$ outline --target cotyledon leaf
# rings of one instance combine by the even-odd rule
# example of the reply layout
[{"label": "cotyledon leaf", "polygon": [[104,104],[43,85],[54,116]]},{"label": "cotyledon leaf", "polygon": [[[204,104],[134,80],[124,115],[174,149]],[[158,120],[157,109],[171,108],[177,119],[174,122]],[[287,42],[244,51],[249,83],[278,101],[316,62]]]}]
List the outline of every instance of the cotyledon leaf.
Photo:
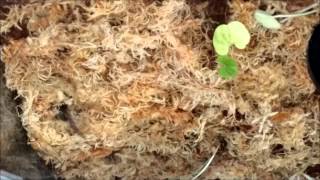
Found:
[{"label": "cotyledon leaf", "polygon": [[234,44],[237,48],[242,49],[244,49],[250,41],[250,34],[246,27],[240,22],[238,21],[233,21],[226,25],[224,24],[217,27],[214,33],[213,40],[213,45],[218,55],[227,55],[229,51],[230,47],[230,46]]},{"label": "cotyledon leaf", "polygon": [[250,41],[250,34],[245,25],[238,21],[232,21],[227,25],[229,29],[231,38],[231,42],[239,49],[244,49]]},{"label": "cotyledon leaf", "polygon": [[213,44],[214,48],[218,55],[227,55],[229,51],[230,46],[232,45],[230,32],[228,26],[223,24],[224,25],[219,25],[215,30],[213,38]]},{"label": "cotyledon leaf", "polygon": [[264,11],[260,10],[256,10],[254,14],[254,18],[255,18],[257,22],[266,28],[271,29],[279,29],[281,28],[281,24],[278,22],[276,18]]}]

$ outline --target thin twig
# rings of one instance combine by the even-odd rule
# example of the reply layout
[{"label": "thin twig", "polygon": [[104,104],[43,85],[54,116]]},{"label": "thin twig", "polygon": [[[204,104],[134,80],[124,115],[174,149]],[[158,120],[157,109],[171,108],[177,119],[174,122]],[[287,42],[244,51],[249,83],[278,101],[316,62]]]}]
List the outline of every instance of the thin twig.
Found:
[{"label": "thin twig", "polygon": [[297,11],[294,13],[303,13],[315,8],[320,5],[319,2],[316,2],[308,6],[307,7]]},{"label": "thin twig", "polygon": [[291,18],[295,17],[304,16],[318,12],[319,10],[316,9],[316,10],[309,11],[304,13],[287,14],[274,15],[273,17],[276,18]]},{"label": "thin twig", "polygon": [[[304,8],[293,13],[294,14],[299,14],[304,13],[317,7],[320,6],[320,2],[318,2],[320,1],[316,2],[310,5],[305,8]],[[283,23],[287,21],[291,18],[293,17],[286,17],[279,22]],[[315,10],[317,10],[316,8]]]},{"label": "thin twig", "polygon": [[216,149],[212,156],[210,158],[206,163],[202,169],[194,176],[193,176],[192,180],[195,180],[205,172],[213,160],[215,156],[219,149],[220,145],[216,148]]}]

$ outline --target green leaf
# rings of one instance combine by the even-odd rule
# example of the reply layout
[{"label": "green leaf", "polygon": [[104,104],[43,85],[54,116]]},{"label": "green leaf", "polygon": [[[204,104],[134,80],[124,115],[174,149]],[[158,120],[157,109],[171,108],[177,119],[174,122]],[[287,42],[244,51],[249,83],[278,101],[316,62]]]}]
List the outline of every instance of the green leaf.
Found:
[{"label": "green leaf", "polygon": [[242,49],[244,49],[250,41],[250,34],[246,27],[240,22],[238,21],[232,21],[227,25],[223,24],[218,26],[216,29],[214,33],[213,40],[213,45],[217,54],[223,56],[228,54],[230,47],[230,46],[234,44],[237,48]]},{"label": "green leaf", "polygon": [[234,44],[237,48],[242,49],[243,49],[247,46],[250,41],[250,34],[246,27],[241,22],[237,21],[233,21],[228,24],[229,25],[224,25],[224,24],[217,27],[214,33],[213,40],[213,45],[218,55],[217,62],[219,65],[218,73],[222,78],[227,79],[233,78],[237,75],[238,71],[237,65],[236,63],[231,57],[227,56],[229,51],[230,46]]},{"label": "green leaf", "polygon": [[250,41],[250,34],[245,25],[238,21],[232,21],[226,26],[228,26],[231,37],[231,42],[239,49],[244,49]]},{"label": "green leaf", "polygon": [[219,65],[220,66],[218,72],[221,77],[225,79],[230,79],[236,77],[236,76],[238,72],[238,68],[236,62],[231,57],[227,56],[218,56],[217,62]]},{"label": "green leaf", "polygon": [[231,41],[231,37],[230,32],[228,26],[223,24],[224,25],[219,25],[215,30],[213,38],[213,44],[214,48],[218,55],[227,55],[229,51],[230,46],[232,45]]},{"label": "green leaf", "polygon": [[255,18],[257,22],[266,28],[271,29],[279,29],[281,28],[281,24],[278,22],[276,18],[264,11],[260,10],[256,10],[254,14],[254,18]]}]

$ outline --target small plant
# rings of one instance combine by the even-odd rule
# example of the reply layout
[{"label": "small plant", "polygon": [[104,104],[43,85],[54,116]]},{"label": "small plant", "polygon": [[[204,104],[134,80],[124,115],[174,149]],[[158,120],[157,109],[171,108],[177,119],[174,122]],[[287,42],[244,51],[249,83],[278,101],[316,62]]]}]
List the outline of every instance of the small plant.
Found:
[{"label": "small plant", "polygon": [[[256,21],[264,27],[270,29],[280,29],[281,27],[281,23],[287,22],[286,21],[290,18],[304,16],[315,13],[319,12],[318,6],[320,6],[320,4],[317,2],[305,8],[295,12],[288,14],[272,15],[265,11],[261,10],[256,10],[254,14]],[[278,20],[278,18],[282,18],[282,20]]]},{"label": "small plant", "polygon": [[229,56],[229,51],[232,45],[239,49],[244,49],[250,41],[250,34],[246,27],[240,22],[238,21],[233,21],[228,24],[223,24],[218,26],[215,31],[213,37],[213,46],[215,50],[218,55],[217,62],[219,66],[219,70],[218,71],[220,76],[225,79],[229,79],[233,78],[237,75],[238,71],[237,63],[236,63],[234,59]]}]

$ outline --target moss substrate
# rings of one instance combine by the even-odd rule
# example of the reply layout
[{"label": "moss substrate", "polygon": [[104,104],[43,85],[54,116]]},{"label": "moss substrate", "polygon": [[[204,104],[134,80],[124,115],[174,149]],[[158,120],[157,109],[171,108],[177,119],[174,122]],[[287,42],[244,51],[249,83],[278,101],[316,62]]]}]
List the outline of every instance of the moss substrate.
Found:
[{"label": "moss substrate", "polygon": [[[18,27],[24,24],[29,33],[29,37],[16,40],[12,39],[3,49],[3,60],[6,66],[7,87],[18,91],[19,95],[25,99],[22,105],[23,112],[21,115],[23,126],[27,130],[30,144],[46,162],[53,164],[58,174],[67,179],[110,179],[118,177],[126,179],[150,179],[181,178],[190,179],[219,146],[213,163],[202,177],[207,179],[264,178],[280,179],[286,177],[303,175],[307,168],[320,163],[320,129],[319,98],[307,73],[305,50],[314,25],[319,22],[319,15],[297,18],[286,23],[281,30],[275,31],[267,30],[257,25],[252,16],[253,12],[259,7],[261,1],[250,1],[234,0],[230,3],[231,19],[243,22],[251,32],[252,40],[245,50],[231,49],[231,55],[237,60],[240,73],[234,80],[224,80],[219,77],[212,53],[212,42],[208,32],[212,32],[212,23],[201,11],[207,4],[200,4],[198,13],[193,12],[185,1],[179,0],[151,1],[135,0],[103,1],[80,1],[49,0],[42,2],[35,1],[25,5],[11,7],[6,19],[0,21],[0,33],[4,34],[14,27]],[[285,12],[286,3],[277,1],[265,5],[281,12]]]}]

